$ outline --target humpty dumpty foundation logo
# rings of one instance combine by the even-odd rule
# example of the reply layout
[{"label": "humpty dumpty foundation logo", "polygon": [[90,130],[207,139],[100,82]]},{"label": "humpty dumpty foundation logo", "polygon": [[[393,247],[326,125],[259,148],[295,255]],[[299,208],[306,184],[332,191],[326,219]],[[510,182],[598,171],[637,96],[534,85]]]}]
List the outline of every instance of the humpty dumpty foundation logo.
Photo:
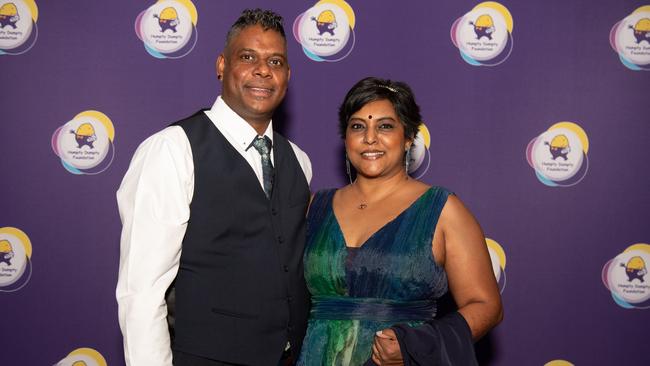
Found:
[{"label": "humpty dumpty foundation logo", "polygon": [[13,292],[19,290],[27,284],[31,276],[32,268],[31,260],[32,252],[32,248],[30,239],[24,232],[19,229],[11,227],[2,227],[0,230],[0,292]]},{"label": "humpty dumpty foundation logo", "polygon": [[614,300],[619,306],[629,309],[646,309],[650,308],[650,275],[648,275],[648,267],[650,264],[650,244],[639,243],[630,246],[611,260],[606,263],[602,271],[602,277],[604,285],[609,289]]},{"label": "humpty dumpty foundation logo", "polygon": [[408,173],[415,178],[418,179],[424,175],[428,170],[430,166],[430,150],[429,150],[431,142],[430,134],[426,126],[423,122],[419,128],[419,130],[415,137],[414,141],[409,152],[408,159]]},{"label": "humpty dumpty foundation logo", "polygon": [[295,38],[302,46],[304,52],[311,60],[322,62],[337,62],[348,56],[354,47],[355,39],[354,31],[355,23],[355,15],[351,6],[343,0],[321,0],[308,10],[297,17],[293,24],[293,33]]},{"label": "humpty dumpty foundation logo", "polygon": [[151,55],[160,59],[170,58],[175,59],[183,57],[191,52],[197,42],[198,36],[196,27],[198,18],[198,14],[195,5],[189,0],[160,0],[138,15],[135,22],[135,30],[139,39],[143,41],[146,51]]},{"label": "humpty dumpty foundation logo", "polygon": [[453,23],[450,33],[453,44],[459,49],[462,59],[473,66],[495,66],[505,61],[509,56],[513,47],[512,33],[513,29],[513,19],[508,9],[499,3],[489,1],[478,4],[470,11]]},{"label": "humpty dumpty foundation logo", "polygon": [[565,360],[556,359],[558,360],[553,360],[548,362],[543,365],[545,366],[574,366],[574,364]]},{"label": "humpty dumpty foundation logo", "polygon": [[38,34],[37,24],[38,14],[38,9],[36,3],[32,0],[0,0],[0,55],[18,55],[27,52],[35,44]]},{"label": "humpty dumpty foundation logo", "polygon": [[506,256],[505,252],[499,243],[492,239],[486,238],[485,240],[486,242],[491,261],[493,272],[497,281],[498,286],[501,293],[504,291],[506,284],[506,276],[505,272],[506,260]]},{"label": "humpty dumpty foundation logo", "polygon": [[89,110],[80,113],[54,132],[51,143],[54,153],[61,158],[62,165],[71,173],[80,175],[85,174],[98,174],[106,170],[112,162],[114,155],[114,146],[113,142],[115,133],[112,121],[104,114],[98,111]]},{"label": "humpty dumpty foundation logo", "polygon": [[622,63],[631,70],[640,71],[646,71],[650,70],[650,5],[645,5],[635,10],[634,12],[615,24],[611,29],[609,38],[612,48],[617,52]]},{"label": "humpty dumpty foundation logo", "polygon": [[535,171],[537,178],[546,185],[554,187],[567,187],[572,186],[580,182],[586,174],[588,169],[588,157],[589,141],[585,132],[578,124],[571,122],[560,122],[553,125],[546,131],[531,141],[526,148],[526,157],[529,164]]},{"label": "humpty dumpty foundation logo", "polygon": [[107,363],[104,357],[97,351],[91,348],[80,348],[75,350],[70,353],[63,359],[53,366],[107,366]]}]

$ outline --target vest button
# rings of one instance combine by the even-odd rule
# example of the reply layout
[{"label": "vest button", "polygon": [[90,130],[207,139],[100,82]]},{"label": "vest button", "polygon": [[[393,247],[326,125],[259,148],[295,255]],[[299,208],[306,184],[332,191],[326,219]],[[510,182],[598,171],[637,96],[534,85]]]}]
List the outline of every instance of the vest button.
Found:
[{"label": "vest button", "polygon": [[275,216],[277,215],[277,210],[274,208],[272,208],[271,211],[272,215]]},{"label": "vest button", "polygon": [[284,241],[283,237],[282,236],[278,236],[277,239],[278,243],[283,243]]},{"label": "vest button", "polygon": [[288,272],[289,271],[289,267],[286,265],[284,265],[283,268],[284,272]]}]

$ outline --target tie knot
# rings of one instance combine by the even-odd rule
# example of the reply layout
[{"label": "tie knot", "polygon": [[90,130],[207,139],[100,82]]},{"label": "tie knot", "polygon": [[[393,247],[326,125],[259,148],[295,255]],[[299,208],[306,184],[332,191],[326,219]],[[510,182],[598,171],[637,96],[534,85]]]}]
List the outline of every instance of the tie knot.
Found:
[{"label": "tie knot", "polygon": [[268,155],[271,149],[272,143],[269,137],[267,136],[259,136],[254,139],[254,140],[252,144],[255,149],[261,154],[259,155]]}]

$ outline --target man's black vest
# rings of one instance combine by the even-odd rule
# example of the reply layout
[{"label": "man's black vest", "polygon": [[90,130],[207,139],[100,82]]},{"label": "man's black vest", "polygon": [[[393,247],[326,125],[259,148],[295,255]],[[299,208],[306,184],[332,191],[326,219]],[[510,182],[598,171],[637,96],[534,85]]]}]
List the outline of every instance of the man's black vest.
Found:
[{"label": "man's black vest", "polygon": [[303,172],[288,141],[276,133],[273,139],[274,173],[272,196],[269,200],[250,165],[225,138],[202,111],[175,124],[183,128],[191,145],[194,167],[194,192],[190,208],[190,217],[183,243],[179,269],[175,282],[175,335],[173,345],[174,350],[225,362],[250,365],[276,365],[289,340],[293,352],[299,351],[305,333],[309,306],[309,298],[304,279],[302,259],[305,239],[305,216],[309,199],[309,188]]}]

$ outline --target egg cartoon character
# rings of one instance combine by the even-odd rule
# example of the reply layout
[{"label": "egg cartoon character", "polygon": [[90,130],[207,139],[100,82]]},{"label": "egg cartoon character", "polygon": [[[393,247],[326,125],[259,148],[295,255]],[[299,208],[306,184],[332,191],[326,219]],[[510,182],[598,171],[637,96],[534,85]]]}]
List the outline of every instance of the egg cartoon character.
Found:
[{"label": "egg cartoon character", "polygon": [[78,145],[78,148],[82,148],[82,146],[87,145],[92,149],[94,148],[93,144],[97,139],[94,128],[93,128],[92,124],[88,123],[83,123],[78,127],[76,131],[70,129],[70,133],[74,134],[76,141]]},{"label": "egg cartoon character", "polygon": [[331,10],[324,10],[316,17],[312,17],[311,20],[316,21],[316,25],[320,36],[327,32],[334,36],[334,30],[337,26],[335,15]]},{"label": "egg cartoon character", "polygon": [[178,13],[174,7],[166,7],[161,11],[159,15],[154,14],[154,18],[158,19],[159,26],[161,27],[161,33],[168,29],[172,30],[175,34],[177,32],[176,28],[180,22],[178,17]]},{"label": "egg cartoon character", "polygon": [[643,41],[647,41],[650,45],[650,18],[641,18],[634,26],[634,27],[630,25],[629,28],[633,30],[637,45]]},{"label": "egg cartoon character", "polygon": [[11,258],[13,258],[14,254],[13,249],[10,242],[7,240],[0,240],[0,263],[6,263],[7,265],[11,265],[11,261],[10,263]]},{"label": "egg cartoon character", "polygon": [[14,30],[17,28],[16,23],[20,18],[17,9],[16,5],[13,3],[4,3],[0,8],[0,29],[1,29],[7,26],[12,26]]},{"label": "egg cartoon character", "polygon": [[634,256],[628,260],[627,264],[620,263],[620,265],[625,268],[626,274],[628,277],[628,283],[635,279],[637,279],[641,282],[644,282],[644,277],[648,272],[644,261],[642,257],[638,256]]},{"label": "egg cartoon character", "polygon": [[492,35],[495,31],[494,23],[492,17],[487,14],[483,14],[478,17],[475,22],[470,21],[469,24],[474,27],[474,31],[477,37],[477,40],[479,40],[483,37],[487,37],[490,40],[492,40]]},{"label": "egg cartoon character", "polygon": [[564,134],[554,136],[549,145],[548,141],[544,144],[548,146],[553,160],[559,157],[563,157],[565,161],[568,160],[567,154],[571,151],[568,138]]}]

